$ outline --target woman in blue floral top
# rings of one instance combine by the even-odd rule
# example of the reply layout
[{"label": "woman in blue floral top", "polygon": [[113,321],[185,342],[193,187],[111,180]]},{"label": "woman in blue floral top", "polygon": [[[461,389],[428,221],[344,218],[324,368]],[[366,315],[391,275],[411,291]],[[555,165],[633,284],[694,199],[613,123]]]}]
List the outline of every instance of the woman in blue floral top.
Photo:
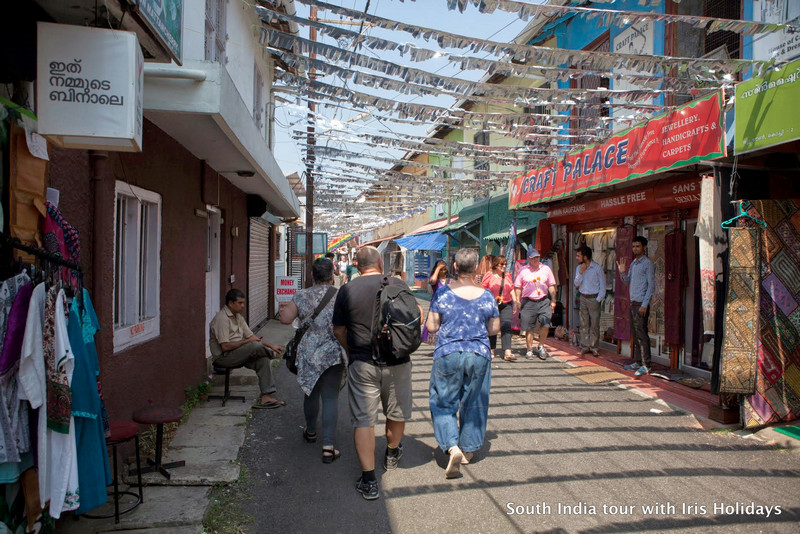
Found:
[{"label": "woman in blue floral top", "polygon": [[495,299],[490,292],[474,284],[475,269],[478,261],[477,251],[473,249],[461,249],[456,253],[454,265],[457,279],[439,289],[433,297],[426,323],[429,332],[438,333],[430,382],[430,406],[437,443],[450,457],[445,473],[446,478],[456,478],[460,473],[460,465],[468,463],[474,452],[480,449],[483,443],[488,415],[491,367],[489,335],[496,335],[500,329],[499,313]]},{"label": "woman in blue floral top", "polygon": [[331,463],[339,457],[340,453],[334,448],[333,437],[338,417],[338,395],[345,382],[345,357],[343,349],[333,334],[332,318],[336,291],[332,286],[334,269],[332,261],[327,258],[318,258],[312,265],[313,287],[297,292],[291,302],[280,311],[280,321],[284,324],[291,324],[297,317],[303,324],[310,318],[329,290],[333,291],[332,297],[305,333],[297,349],[297,381],[305,394],[304,403],[304,411],[306,426],[303,432],[304,439],[310,443],[316,442],[317,436],[316,428],[321,396],[322,402],[322,462]]}]

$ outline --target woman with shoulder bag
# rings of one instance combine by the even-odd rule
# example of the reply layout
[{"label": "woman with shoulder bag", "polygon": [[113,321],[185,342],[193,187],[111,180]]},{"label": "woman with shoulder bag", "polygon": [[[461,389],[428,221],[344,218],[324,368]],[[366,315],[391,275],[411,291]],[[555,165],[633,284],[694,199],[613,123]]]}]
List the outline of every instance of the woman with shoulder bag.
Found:
[{"label": "woman with shoulder bag", "polygon": [[[340,457],[340,452],[334,448],[333,438],[338,418],[338,395],[346,380],[344,351],[334,336],[332,319],[336,290],[333,286],[334,263],[328,258],[318,258],[312,265],[313,287],[297,292],[290,303],[281,310],[279,320],[284,324],[291,324],[297,317],[302,325],[310,320],[310,324],[297,347],[297,380],[305,395],[304,402],[305,427],[302,436],[309,444],[317,441],[316,427],[321,397],[322,403],[322,462],[331,463]],[[325,298],[328,302],[318,311],[320,305]]]},{"label": "woman with shoulder bag", "polygon": [[[513,282],[510,273],[505,272],[507,261],[504,256],[493,256],[491,272],[484,275],[480,286],[490,291],[497,301],[500,316],[501,332],[501,344],[505,361],[513,361],[517,359],[513,354],[511,348],[511,326],[513,313]],[[492,356],[494,359],[497,342],[497,334],[489,337]]]}]

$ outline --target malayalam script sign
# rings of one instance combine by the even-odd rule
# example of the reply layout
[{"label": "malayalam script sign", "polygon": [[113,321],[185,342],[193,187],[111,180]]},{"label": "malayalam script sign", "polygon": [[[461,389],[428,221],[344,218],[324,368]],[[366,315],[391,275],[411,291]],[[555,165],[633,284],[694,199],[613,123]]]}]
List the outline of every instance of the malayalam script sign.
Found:
[{"label": "malayalam script sign", "polygon": [[800,138],[800,114],[797,103],[800,96],[800,59],[777,71],[771,70],[764,77],[751,79],[735,85],[735,118],[736,130],[734,142],[734,154],[740,154],[792,141]]},{"label": "malayalam script sign", "polygon": [[141,151],[143,122],[143,56],[135,33],[79,26],[38,22],[37,40],[37,109],[39,133],[61,147],[120,151]]},{"label": "malayalam script sign", "polygon": [[525,206],[546,202],[691,164],[703,160],[726,156],[722,119],[722,94],[720,90],[688,103],[671,112],[659,115],[640,125],[613,135],[605,143],[591,146],[566,156],[552,167],[539,168],[512,180],[509,189],[509,209],[517,209]]}]

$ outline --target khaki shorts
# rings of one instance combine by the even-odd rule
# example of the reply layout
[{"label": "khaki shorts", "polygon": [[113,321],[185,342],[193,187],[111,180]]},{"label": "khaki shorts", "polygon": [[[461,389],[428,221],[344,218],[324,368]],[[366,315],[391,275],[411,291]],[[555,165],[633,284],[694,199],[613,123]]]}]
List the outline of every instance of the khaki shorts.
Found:
[{"label": "khaki shorts", "polygon": [[382,405],[383,413],[387,419],[400,422],[410,420],[412,411],[411,362],[393,366],[379,366],[363,361],[355,360],[348,366],[348,380],[349,402],[353,427],[358,428],[375,426],[378,422],[378,407]]}]

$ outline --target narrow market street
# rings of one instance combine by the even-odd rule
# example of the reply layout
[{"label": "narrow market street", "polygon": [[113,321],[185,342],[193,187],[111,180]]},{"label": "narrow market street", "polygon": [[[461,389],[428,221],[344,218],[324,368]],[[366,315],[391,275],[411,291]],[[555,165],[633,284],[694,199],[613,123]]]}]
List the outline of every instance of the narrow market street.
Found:
[{"label": "narrow market street", "polygon": [[[376,462],[382,497],[374,502],[365,501],[353,488],[359,469],[352,443],[346,389],[340,393],[337,444],[343,457],[330,466],[320,462],[320,446],[302,441],[302,395],[293,378],[283,367],[277,374],[278,388],[289,404],[285,409],[254,412],[240,456],[245,474],[232,497],[254,521],[244,528],[249,532],[396,532],[628,532],[677,530],[691,532],[796,532],[800,514],[795,497],[800,466],[797,452],[776,449],[754,439],[744,439],[727,430],[705,431],[693,416],[674,410],[667,404],[607,382],[598,383],[558,360],[558,350],[548,361],[493,362],[491,398],[486,444],[470,465],[462,467],[462,478],[447,481],[444,476],[445,456],[436,447],[427,404],[432,348],[424,344],[413,357],[414,415],[403,441],[405,452],[399,469],[386,474],[381,467],[386,439],[377,437]],[[522,354],[521,338],[514,336],[515,352]]]}]

